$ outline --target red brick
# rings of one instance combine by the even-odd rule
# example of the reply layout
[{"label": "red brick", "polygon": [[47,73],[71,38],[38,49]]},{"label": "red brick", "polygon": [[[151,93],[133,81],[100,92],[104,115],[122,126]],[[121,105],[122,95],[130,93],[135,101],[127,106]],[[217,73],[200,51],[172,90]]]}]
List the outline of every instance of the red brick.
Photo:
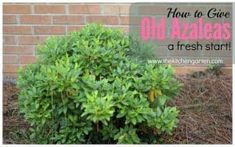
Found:
[{"label": "red brick", "polygon": [[84,24],[84,18],[81,16],[54,16],[53,19],[53,24],[67,24],[71,25],[75,24],[73,25],[78,24]]},{"label": "red brick", "polygon": [[51,24],[51,18],[50,16],[36,15],[24,15],[20,17],[20,23],[23,24]]},{"label": "red brick", "polygon": [[79,31],[82,27],[83,26],[67,26],[67,29],[68,33],[71,32],[75,31]]},{"label": "red brick", "polygon": [[3,55],[3,63],[6,64],[11,64],[18,63],[18,56],[16,55]]},{"label": "red brick", "polygon": [[65,27],[63,26],[35,26],[34,29],[35,34],[38,35],[36,34],[41,35],[60,35],[65,34]]},{"label": "red brick", "polygon": [[69,13],[72,14],[99,14],[100,12],[100,6],[98,5],[70,5],[69,8]]},{"label": "red brick", "polygon": [[19,65],[13,64],[3,64],[3,72],[6,73],[16,73],[19,67]]},{"label": "red brick", "polygon": [[18,52],[18,46],[9,46],[5,45],[7,46],[3,46],[3,54],[17,54]]},{"label": "red brick", "polygon": [[87,16],[87,22],[92,23],[97,23],[109,25],[117,25],[119,24],[118,19],[118,17],[114,16]]},{"label": "red brick", "polygon": [[3,36],[3,44],[6,45],[14,45],[18,42],[16,42],[16,37],[14,36]]},{"label": "red brick", "polygon": [[123,5],[119,7],[120,14],[130,14],[130,5]]},{"label": "red brick", "polygon": [[35,54],[35,46],[32,46],[29,45],[25,46],[20,46],[18,50],[19,50],[19,54],[24,55],[31,55]]},{"label": "red brick", "polygon": [[35,62],[36,60],[36,56],[28,55],[24,55],[20,56],[20,64],[30,64]]},{"label": "red brick", "polygon": [[8,34],[21,35],[32,34],[32,27],[30,26],[4,26],[3,28],[3,32],[4,34]]},{"label": "red brick", "polygon": [[135,16],[120,16],[120,25],[129,25],[130,24],[135,25],[139,25],[141,21],[141,17]]},{"label": "red brick", "polygon": [[120,19],[120,24],[123,25],[128,25],[130,20],[129,21],[129,16],[121,16]]},{"label": "red brick", "polygon": [[31,13],[31,6],[26,4],[22,5],[9,5],[5,4],[7,5],[3,5],[3,14],[27,14]]},{"label": "red brick", "polygon": [[119,8],[119,6],[117,5],[108,5],[104,6],[103,10],[104,8],[104,13],[107,14],[119,14],[120,13]]},{"label": "red brick", "polygon": [[65,6],[63,5],[56,5],[52,4],[54,5],[35,5],[34,8],[35,13],[42,14],[61,14],[65,13]]},{"label": "red brick", "polygon": [[20,46],[21,45],[36,45],[41,43],[48,37],[44,36],[19,36],[18,38]]},{"label": "red brick", "polygon": [[30,55],[34,54],[35,51],[34,46],[30,46],[29,45],[25,46],[3,46],[3,53],[6,54],[30,54]]},{"label": "red brick", "polygon": [[17,23],[16,18],[16,16],[14,15],[3,15],[3,24],[16,24]]}]

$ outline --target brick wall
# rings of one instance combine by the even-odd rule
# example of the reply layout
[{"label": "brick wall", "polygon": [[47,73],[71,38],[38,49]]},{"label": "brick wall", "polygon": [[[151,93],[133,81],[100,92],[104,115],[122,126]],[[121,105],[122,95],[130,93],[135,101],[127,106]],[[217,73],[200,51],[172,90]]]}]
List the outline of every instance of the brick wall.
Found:
[{"label": "brick wall", "polygon": [[[4,75],[10,76],[15,75],[18,68],[27,64],[35,62],[35,49],[36,45],[44,41],[48,36],[55,35],[63,35],[67,34],[72,31],[78,30],[86,24],[89,23],[100,23],[104,24],[109,27],[120,28],[124,30],[124,31],[128,31],[129,17],[130,4],[117,4],[115,3],[111,4],[101,3],[97,4],[93,3],[79,4],[67,3],[69,4],[51,3],[4,3],[3,6],[3,71]],[[163,4],[159,4],[159,9],[154,8],[155,13],[162,15],[166,15],[163,12],[163,8],[168,7]],[[185,8],[191,9],[190,5],[189,7]]]},{"label": "brick wall", "polygon": [[121,28],[124,30],[128,30],[128,24],[126,23],[126,19],[129,12],[129,4],[72,4],[56,4],[36,3],[32,4],[28,3],[24,4],[14,3],[4,3],[3,7],[3,69],[4,75],[14,75],[19,67],[29,63],[33,63],[35,60],[35,48],[37,44],[43,42],[48,36],[55,35],[64,35],[75,30],[79,30],[83,26],[88,23],[94,23],[92,22],[102,23],[111,27]]}]

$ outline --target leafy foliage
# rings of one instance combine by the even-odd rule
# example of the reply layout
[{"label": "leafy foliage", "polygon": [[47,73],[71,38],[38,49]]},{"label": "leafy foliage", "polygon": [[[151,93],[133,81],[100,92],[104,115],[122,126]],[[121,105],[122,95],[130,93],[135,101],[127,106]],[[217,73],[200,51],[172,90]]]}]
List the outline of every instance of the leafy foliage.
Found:
[{"label": "leafy foliage", "polygon": [[217,76],[221,75],[222,73],[221,68],[225,65],[221,64],[209,64],[207,69],[207,73],[208,72]]},{"label": "leafy foliage", "polygon": [[143,139],[142,134],[149,134],[145,132],[157,132],[156,135],[166,132],[169,133],[176,127],[178,111],[175,107],[167,107],[167,101],[174,97],[180,87],[180,85],[173,75],[173,70],[171,66],[142,64],[133,61],[130,54],[135,48],[134,42],[129,40],[128,36],[117,30],[109,29],[99,25],[89,25],[78,32],[75,32],[63,37],[51,37],[43,44],[38,47],[38,61],[34,64],[20,70],[18,80],[18,86],[20,90],[19,101],[20,105],[20,109],[24,116],[31,124],[31,139],[36,143],[129,143],[152,143]]}]

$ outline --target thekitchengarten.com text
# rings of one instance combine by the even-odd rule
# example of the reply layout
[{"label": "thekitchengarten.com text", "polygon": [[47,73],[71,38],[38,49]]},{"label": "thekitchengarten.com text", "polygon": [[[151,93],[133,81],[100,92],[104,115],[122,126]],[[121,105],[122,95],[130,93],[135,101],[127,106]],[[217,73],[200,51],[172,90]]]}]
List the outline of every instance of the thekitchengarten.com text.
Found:
[{"label": "thekitchengarten.com text", "polygon": [[164,58],[166,59],[161,59],[147,60],[148,64],[193,64],[191,65],[198,64],[223,64],[223,60],[221,59],[193,59],[177,58]]}]

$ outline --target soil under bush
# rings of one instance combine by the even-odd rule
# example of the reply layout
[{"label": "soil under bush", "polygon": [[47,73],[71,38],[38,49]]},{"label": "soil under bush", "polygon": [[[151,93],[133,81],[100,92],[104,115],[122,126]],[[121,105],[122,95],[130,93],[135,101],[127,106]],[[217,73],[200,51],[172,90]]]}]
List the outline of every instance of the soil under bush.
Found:
[{"label": "soil under bush", "polygon": [[[173,135],[162,135],[162,142],[166,144],[231,144],[232,142],[232,75],[225,75],[215,76],[210,74],[206,74],[202,76],[181,75],[177,77],[184,85],[181,91],[178,95],[169,105],[175,105],[179,108],[180,112],[178,128],[173,132]],[[17,95],[18,91],[14,83],[8,82],[4,82],[3,87],[3,109],[4,113],[3,120],[3,144],[22,144],[31,143],[29,139],[28,124],[24,120],[18,113],[18,104]]]}]

